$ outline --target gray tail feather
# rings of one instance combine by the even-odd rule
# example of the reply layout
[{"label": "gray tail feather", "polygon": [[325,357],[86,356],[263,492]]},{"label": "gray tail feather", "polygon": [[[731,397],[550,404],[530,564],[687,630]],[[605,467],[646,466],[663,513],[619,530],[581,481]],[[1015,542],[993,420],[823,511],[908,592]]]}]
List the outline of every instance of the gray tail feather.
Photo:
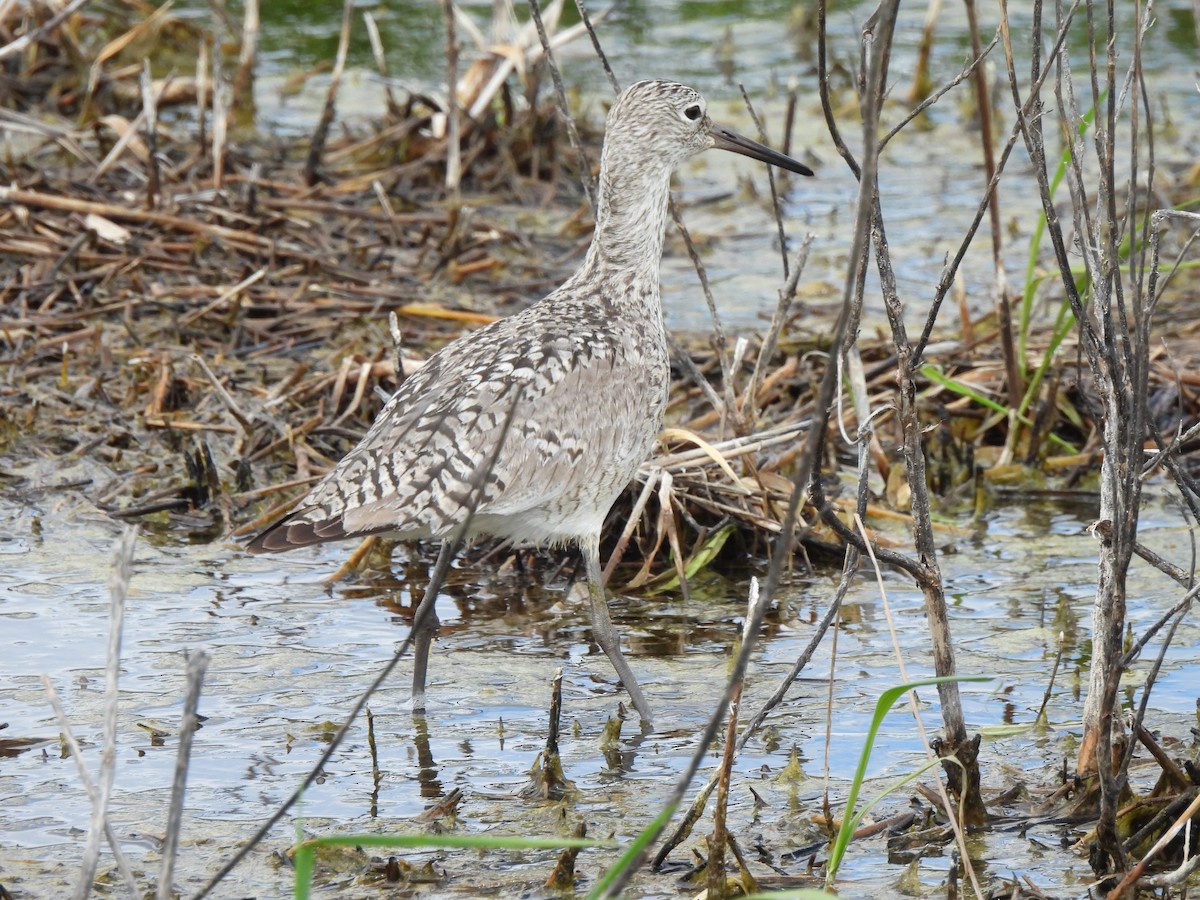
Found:
[{"label": "gray tail feather", "polygon": [[298,510],[285,515],[254,537],[246,546],[247,551],[253,554],[260,554],[284,551],[295,548],[360,536],[365,537],[367,533],[349,533],[345,531],[341,517],[315,522],[297,520],[306,511]]}]

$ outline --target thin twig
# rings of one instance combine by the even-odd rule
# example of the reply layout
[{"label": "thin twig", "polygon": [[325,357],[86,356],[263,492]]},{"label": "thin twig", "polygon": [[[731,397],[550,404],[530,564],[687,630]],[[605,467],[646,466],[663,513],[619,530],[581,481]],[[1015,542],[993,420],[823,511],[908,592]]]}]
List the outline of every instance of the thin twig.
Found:
[{"label": "thin twig", "polygon": [[172,883],[181,830],[187,779],[193,738],[199,723],[197,712],[204,679],[210,656],[205,650],[189,652],[187,663],[187,687],[184,703],[183,715],[179,730],[179,742],[165,837],[162,849],[162,862],[155,900],[169,900],[175,896]]},{"label": "thin twig", "polygon": [[706,269],[693,240],[682,218],[681,212],[675,199],[672,196],[667,207],[681,236],[697,274],[713,326],[712,342],[720,365],[725,393],[724,401],[713,406],[723,412],[732,412],[736,411],[732,367],[728,343],[728,339],[709,284]]},{"label": "thin twig", "polygon": [[786,278],[786,283],[780,294],[771,322],[762,340],[750,382],[743,396],[742,414],[747,423],[753,423],[757,416],[757,396],[767,369],[771,362],[779,337],[782,333],[790,314],[800,278],[805,266],[815,234],[808,232],[805,237],[797,253],[791,276]]},{"label": "thin twig", "polygon": [[326,764],[343,742],[350,728],[376,691],[383,685],[412,646],[415,635],[421,634],[435,614],[435,601],[443,586],[453,560],[461,549],[470,531],[479,499],[506,440],[522,394],[517,390],[503,422],[492,453],[482,467],[472,474],[466,518],[451,537],[445,540],[433,570],[423,599],[408,633],[389,661],[355,703],[347,717],[301,783],[289,797],[256,831],[231,859],[210,879],[196,896],[196,900],[202,900],[252,851],[299,800],[322,772]]},{"label": "thin twig", "polygon": [[539,0],[528,0],[531,12],[555,86],[559,110],[565,124],[570,142],[577,156],[581,182],[590,207],[596,210],[595,185],[592,178],[590,165],[585,152],[573,117],[570,112],[565,88],[559,68],[555,59],[542,17]]},{"label": "thin twig", "polygon": [[[789,268],[786,238],[782,215],[782,207],[775,180],[775,166],[766,166],[771,195],[773,216],[777,227],[777,235],[784,280],[789,280]],[[739,83],[739,88],[748,111],[755,126],[759,141],[764,144],[769,144],[765,129],[761,120],[753,106],[744,85]]]},{"label": "thin twig", "polygon": [[[84,900],[91,892],[98,862],[101,837],[107,833],[112,843],[111,828],[107,819],[108,806],[115,777],[119,700],[119,680],[124,613],[138,531],[135,527],[126,527],[118,543],[109,583],[111,597],[105,679],[104,732],[98,781],[92,800],[92,812],[79,879],[74,895],[79,900]],[[133,884],[133,876],[129,874],[125,882]],[[114,853],[118,852],[114,843]]]},{"label": "thin twig", "polygon": [[970,77],[978,66],[982,64],[997,44],[1000,38],[1000,32],[998,28],[996,33],[988,45],[979,55],[972,58],[956,76],[948,81],[914,107],[890,130],[880,139],[881,146],[885,146],[899,133],[926,110],[939,101],[944,95]]},{"label": "thin twig", "polygon": [[[588,33],[596,53],[601,63],[614,94],[620,94],[620,85],[601,46],[600,42],[583,0],[574,0],[582,22]],[[606,15],[607,11],[601,14]]]}]

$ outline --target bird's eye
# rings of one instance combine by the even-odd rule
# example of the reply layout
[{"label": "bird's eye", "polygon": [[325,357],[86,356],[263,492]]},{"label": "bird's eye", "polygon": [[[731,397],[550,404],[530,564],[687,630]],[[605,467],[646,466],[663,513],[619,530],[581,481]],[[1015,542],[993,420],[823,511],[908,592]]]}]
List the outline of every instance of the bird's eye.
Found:
[{"label": "bird's eye", "polygon": [[701,108],[698,104],[694,104],[684,109],[684,114],[687,119],[693,121],[699,120],[703,114]]}]

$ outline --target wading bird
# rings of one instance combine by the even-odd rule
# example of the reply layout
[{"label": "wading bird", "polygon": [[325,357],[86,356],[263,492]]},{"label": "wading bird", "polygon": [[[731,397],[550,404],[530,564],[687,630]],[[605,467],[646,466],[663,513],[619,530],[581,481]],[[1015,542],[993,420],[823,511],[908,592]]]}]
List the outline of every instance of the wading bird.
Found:
[{"label": "wading bird", "polygon": [[[561,287],[522,312],[465,335],[431,356],[391,397],[362,441],[289,513],[250,541],[250,552],[273,552],[324,542],[384,533],[399,539],[441,538],[444,554],[475,506],[466,537],[485,533],[522,545],[577,545],[585,562],[593,636],[610,660],[646,725],[651,718],[648,704],[622,652],[608,609],[600,568],[599,539],[606,514],[647,456],[661,428],[670,378],[668,348],[660,302],[659,276],[672,170],[688,158],[715,147],[806,175],[814,174],[802,164],[710,120],[702,95],[682,84],[644,80],[625,89],[609,111],[601,159],[594,236],[581,267]],[[413,707],[423,709],[428,649],[439,622],[431,609],[421,632],[414,635]]]}]

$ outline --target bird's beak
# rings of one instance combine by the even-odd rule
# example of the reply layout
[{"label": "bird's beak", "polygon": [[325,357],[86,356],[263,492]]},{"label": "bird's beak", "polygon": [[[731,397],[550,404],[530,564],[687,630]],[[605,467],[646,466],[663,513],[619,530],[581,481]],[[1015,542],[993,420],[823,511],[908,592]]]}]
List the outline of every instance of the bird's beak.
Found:
[{"label": "bird's beak", "polygon": [[809,177],[814,174],[811,169],[799,162],[762,144],[750,139],[727,127],[715,123],[710,126],[710,133],[716,148],[742,155]]}]

